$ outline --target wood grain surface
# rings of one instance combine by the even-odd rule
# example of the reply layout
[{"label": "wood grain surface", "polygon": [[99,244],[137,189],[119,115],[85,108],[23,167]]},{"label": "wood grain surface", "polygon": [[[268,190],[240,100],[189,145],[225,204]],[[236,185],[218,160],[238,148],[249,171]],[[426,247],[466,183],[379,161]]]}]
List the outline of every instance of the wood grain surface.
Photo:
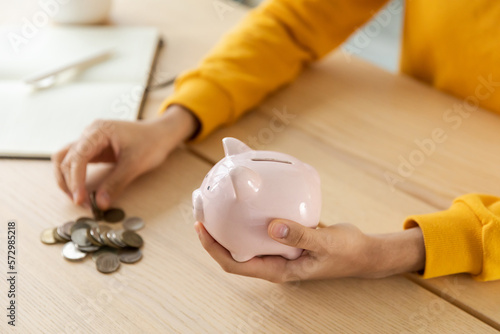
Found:
[{"label": "wood grain surface", "polygon": [[[43,245],[38,238],[42,230],[91,213],[88,209],[74,206],[56,186],[50,161],[1,160],[0,166],[0,272],[6,272],[6,223],[12,219],[18,224],[18,327],[8,327],[5,318],[0,323],[0,333],[334,333],[418,333],[497,332],[490,326],[498,324],[498,305],[494,298],[500,288],[497,283],[475,283],[467,275],[421,282],[415,276],[372,280],[347,279],[278,285],[259,280],[230,275],[222,271],[201,247],[192,226],[191,195],[213,163],[222,156],[220,139],[227,134],[245,140],[249,136],[257,136],[270,125],[274,109],[285,109],[298,116],[268,140],[263,133],[258,148],[284,151],[313,164],[321,174],[324,199],[323,223],[352,222],[371,233],[394,231],[400,228],[402,219],[408,214],[434,211],[446,207],[454,196],[476,185],[479,191],[494,191],[493,171],[485,165],[481,167],[462,153],[463,148],[491,164],[496,161],[477,147],[488,138],[494,138],[495,117],[480,111],[459,129],[468,143],[460,147],[461,140],[451,138],[408,178],[391,189],[381,174],[396,170],[398,154],[410,153],[415,136],[424,136],[439,123],[439,113],[456,101],[408,79],[390,75],[355,59],[347,66],[334,57],[309,69],[298,81],[267,100],[259,110],[245,117],[233,126],[217,132],[201,144],[177,151],[158,169],[136,180],[116,203],[129,214],[143,217],[147,225],[140,233],[145,241],[143,260],[135,265],[122,265],[118,272],[108,275],[98,273],[90,257],[81,263],[67,262],[61,255],[62,245]],[[168,43],[161,53],[154,81],[159,82],[195,65],[222,34],[236,24],[246,12],[241,6],[222,1],[218,4],[229,6],[222,17],[215,7],[218,1],[200,0],[147,0],[143,1],[115,0],[110,24],[157,25]],[[18,24],[40,10],[36,1],[24,0],[13,6],[1,0],[0,23]],[[171,87],[150,92],[144,111],[144,117],[154,117],[161,102],[171,91]],[[89,171],[89,186],[107,174],[107,166],[97,166]],[[0,304],[6,304],[6,281],[0,285]],[[452,173],[444,167],[456,164],[465,169],[453,168]],[[410,126],[401,126],[403,119]]]},{"label": "wood grain surface", "polygon": [[[211,166],[188,152],[179,150],[158,169],[138,179],[115,204],[125,210],[127,214],[143,217],[148,225],[140,233],[146,242],[143,248],[144,259],[134,265],[122,264],[118,272],[107,275],[98,272],[93,261],[89,258],[77,263],[68,262],[61,255],[62,244],[46,245],[38,240],[42,230],[81,216],[90,216],[90,210],[74,206],[56,186],[49,162],[3,161],[0,167],[0,174],[7,177],[2,179],[0,198],[1,240],[5,239],[7,219],[14,219],[18,226],[18,320],[16,330],[23,333],[277,333],[378,332],[415,332],[452,333],[460,330],[494,332],[492,328],[444,300],[403,277],[394,277],[382,280],[365,280],[349,279],[278,285],[260,280],[231,275],[223,272],[202,248],[194,232],[191,211],[191,193],[199,184]],[[6,269],[5,244],[1,242],[0,271]],[[104,169],[95,169],[90,172],[92,179]],[[1,330],[9,330],[5,320],[0,323]],[[2,292],[0,302],[6,303],[6,295]],[[4,282],[0,286],[3,290],[8,288]]]}]

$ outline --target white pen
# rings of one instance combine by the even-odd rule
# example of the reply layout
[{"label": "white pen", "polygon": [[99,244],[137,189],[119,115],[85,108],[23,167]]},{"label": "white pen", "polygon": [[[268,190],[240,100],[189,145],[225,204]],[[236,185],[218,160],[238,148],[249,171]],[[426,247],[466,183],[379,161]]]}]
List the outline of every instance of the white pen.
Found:
[{"label": "white pen", "polygon": [[79,58],[75,60],[71,60],[66,63],[60,64],[51,68],[45,69],[23,78],[23,81],[27,84],[35,84],[43,80],[54,76],[69,69],[80,66],[89,65],[102,61],[108,58],[112,53],[112,49],[108,48],[104,50],[95,51]]}]

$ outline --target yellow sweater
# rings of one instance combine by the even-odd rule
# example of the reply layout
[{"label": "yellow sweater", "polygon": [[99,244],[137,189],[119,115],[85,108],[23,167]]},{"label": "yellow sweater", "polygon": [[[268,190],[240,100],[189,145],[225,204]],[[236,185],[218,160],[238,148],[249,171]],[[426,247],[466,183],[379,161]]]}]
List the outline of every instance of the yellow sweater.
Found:
[{"label": "yellow sweater", "polygon": [[[237,28],[223,39],[195,70],[183,74],[176,82],[176,92],[162,104],[162,110],[174,103],[185,106],[196,114],[202,125],[197,139],[201,139],[221,125],[229,124],[263,99],[266,95],[294,79],[306,65],[319,59],[341,44],[350,34],[368,20],[387,1],[383,0],[269,0],[249,14]],[[428,0],[406,1],[405,25],[401,61],[401,71],[447,92],[463,98],[476,96],[481,106],[500,113],[500,25],[500,2],[488,0],[458,0],[450,1]],[[465,195],[455,200],[451,208],[447,211],[409,217],[403,227],[410,228],[418,224],[423,231],[426,250],[426,263],[423,275],[427,278],[463,272],[471,273],[478,280],[500,279],[500,198],[486,195]],[[478,91],[479,77],[491,82]]]}]

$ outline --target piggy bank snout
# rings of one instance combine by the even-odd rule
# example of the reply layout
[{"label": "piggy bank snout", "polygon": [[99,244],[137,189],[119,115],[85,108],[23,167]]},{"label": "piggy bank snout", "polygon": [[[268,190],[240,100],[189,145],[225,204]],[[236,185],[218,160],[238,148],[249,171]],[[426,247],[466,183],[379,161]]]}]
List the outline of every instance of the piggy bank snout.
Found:
[{"label": "piggy bank snout", "polygon": [[203,203],[201,191],[200,189],[196,189],[193,193],[192,195],[193,207],[193,213],[195,220],[200,222],[204,222],[204,218]]}]

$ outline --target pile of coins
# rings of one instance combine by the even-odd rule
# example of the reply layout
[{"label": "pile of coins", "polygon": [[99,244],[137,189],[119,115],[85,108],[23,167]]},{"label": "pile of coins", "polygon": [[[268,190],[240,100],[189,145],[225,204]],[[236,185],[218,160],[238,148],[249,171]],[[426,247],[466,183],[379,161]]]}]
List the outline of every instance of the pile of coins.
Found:
[{"label": "pile of coins", "polygon": [[[115,208],[103,211],[98,208],[95,199],[95,192],[90,194],[90,201],[94,218],[82,217],[75,221],[71,221],[57,227],[44,230],[41,235],[41,241],[46,244],[65,243],[62,250],[63,257],[71,261],[76,261],[83,260],[89,253],[93,253],[92,257],[96,264],[97,270],[103,273],[110,273],[115,271],[120,267],[120,262],[125,263],[134,263],[138,261],[142,258],[142,253],[139,248],[143,245],[143,238],[135,232],[144,227],[144,221],[138,217],[130,217],[125,220],[125,214],[123,210]],[[101,222],[103,220],[108,223],[115,223],[123,221],[121,229],[114,229],[112,225]]]}]

